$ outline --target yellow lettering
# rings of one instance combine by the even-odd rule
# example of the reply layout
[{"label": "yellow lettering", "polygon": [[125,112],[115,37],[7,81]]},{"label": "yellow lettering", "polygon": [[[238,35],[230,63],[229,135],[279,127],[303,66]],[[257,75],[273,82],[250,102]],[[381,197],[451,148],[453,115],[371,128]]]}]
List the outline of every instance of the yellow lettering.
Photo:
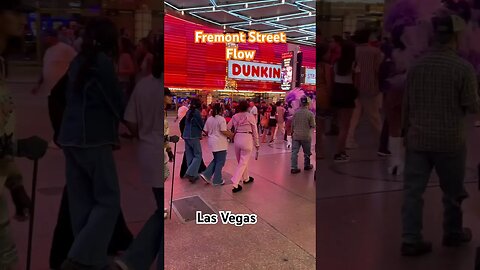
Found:
[{"label": "yellow lettering", "polygon": [[204,40],[203,39],[203,33],[205,32],[198,30],[196,30],[195,33],[195,43],[201,43],[200,39]]},{"label": "yellow lettering", "polygon": [[251,31],[249,31],[248,37],[249,35],[248,42],[251,43],[255,43],[257,42],[256,37],[257,36],[255,36],[257,32],[253,30]]},{"label": "yellow lettering", "polygon": [[226,51],[226,60],[228,60],[232,59],[232,56],[234,56],[236,49],[234,48],[227,48]]}]

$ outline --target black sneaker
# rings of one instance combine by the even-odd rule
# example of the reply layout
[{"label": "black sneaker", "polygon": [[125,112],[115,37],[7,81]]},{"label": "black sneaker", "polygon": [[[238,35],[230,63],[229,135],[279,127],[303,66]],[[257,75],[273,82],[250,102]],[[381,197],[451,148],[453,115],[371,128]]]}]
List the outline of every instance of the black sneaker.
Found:
[{"label": "black sneaker", "polygon": [[185,176],[191,183],[195,183],[198,179],[198,175],[197,177],[195,177],[187,175]]},{"label": "black sneaker", "polygon": [[242,190],[242,186],[241,185],[237,185],[239,186],[235,188],[235,186],[232,190],[232,193],[236,193],[241,191]]},{"label": "black sneaker", "polygon": [[350,160],[350,156],[345,153],[339,153],[334,156],[334,162],[339,163],[349,162]]},{"label": "black sneaker", "polygon": [[377,154],[378,156],[383,157],[387,157],[392,155],[392,153],[388,150],[381,150],[383,151],[378,151]]},{"label": "black sneaker", "polygon": [[442,242],[444,246],[451,247],[457,247],[469,242],[472,240],[472,233],[471,229],[467,228],[463,228],[463,230],[461,234],[457,235],[444,235],[443,240]]},{"label": "black sneaker", "polygon": [[313,169],[313,165],[311,164],[309,165],[304,167],[304,170],[307,171],[312,170]]},{"label": "black sneaker", "polygon": [[248,180],[242,182],[245,184],[248,184],[253,182],[254,180],[254,178],[250,176]]},{"label": "black sneaker", "polygon": [[412,243],[402,243],[401,250],[402,257],[403,256],[419,256],[427,254],[431,252],[432,250],[432,245],[430,242],[420,241],[422,242]]},{"label": "black sneaker", "polygon": [[297,168],[298,169],[291,169],[291,174],[297,174],[301,172],[301,170]]}]

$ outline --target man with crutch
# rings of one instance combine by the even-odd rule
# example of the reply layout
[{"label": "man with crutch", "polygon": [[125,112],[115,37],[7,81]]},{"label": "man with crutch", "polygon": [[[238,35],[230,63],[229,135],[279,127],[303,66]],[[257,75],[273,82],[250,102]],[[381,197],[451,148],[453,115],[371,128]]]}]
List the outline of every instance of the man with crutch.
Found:
[{"label": "man with crutch", "polygon": [[[22,221],[26,221],[31,214],[32,204],[29,197],[26,192],[22,182],[22,176],[15,163],[15,157],[26,157],[35,161],[35,168],[38,160],[45,154],[48,143],[37,137],[33,137],[26,139],[16,141],[15,136],[15,121],[13,101],[9,91],[5,88],[5,68],[4,59],[0,57],[0,270],[13,270],[18,259],[17,254],[10,227],[8,209],[5,192],[8,188],[16,208],[16,219]],[[7,47],[9,40],[22,38],[25,24],[24,14],[32,10],[22,5],[20,1],[10,0],[2,0],[0,3],[0,55],[3,55]]]}]

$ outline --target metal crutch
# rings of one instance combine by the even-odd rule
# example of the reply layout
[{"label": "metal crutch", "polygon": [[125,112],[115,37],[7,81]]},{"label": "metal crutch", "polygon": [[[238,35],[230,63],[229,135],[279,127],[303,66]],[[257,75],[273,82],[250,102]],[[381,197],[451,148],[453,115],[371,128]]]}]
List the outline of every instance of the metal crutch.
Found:
[{"label": "metal crutch", "polygon": [[35,210],[36,188],[37,184],[38,166],[38,159],[35,159],[34,162],[33,172],[32,185],[31,202],[32,202],[30,211],[29,228],[28,242],[27,255],[26,269],[29,270],[31,269],[31,264],[32,244],[33,236],[34,224]]},{"label": "metal crutch", "polygon": [[169,138],[169,142],[170,142],[174,143],[174,155],[173,159],[172,178],[171,190],[170,199],[169,218],[170,220],[171,218],[172,213],[173,195],[174,186],[175,172],[176,160],[177,148],[177,144],[179,141],[179,137],[175,135],[170,137]]}]

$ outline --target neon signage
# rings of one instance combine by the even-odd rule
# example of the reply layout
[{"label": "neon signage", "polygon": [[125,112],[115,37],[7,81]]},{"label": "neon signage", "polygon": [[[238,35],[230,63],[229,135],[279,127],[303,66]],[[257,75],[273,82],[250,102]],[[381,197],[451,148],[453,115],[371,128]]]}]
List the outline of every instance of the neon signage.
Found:
[{"label": "neon signage", "polygon": [[[261,33],[253,30],[248,32],[248,34],[244,32],[232,33],[206,33],[201,30],[195,30],[195,43],[226,43],[224,44],[233,43],[277,43],[287,43],[287,37],[284,32],[274,33]],[[245,60],[249,61],[255,58],[256,50],[239,50],[236,48],[227,46],[226,51],[226,60],[232,60],[230,59],[241,60]]]},{"label": "neon signage", "polygon": [[235,79],[247,80],[256,81],[264,81],[280,83],[281,79],[281,65],[268,64],[264,63],[251,62],[232,60],[228,61],[228,78]]}]

